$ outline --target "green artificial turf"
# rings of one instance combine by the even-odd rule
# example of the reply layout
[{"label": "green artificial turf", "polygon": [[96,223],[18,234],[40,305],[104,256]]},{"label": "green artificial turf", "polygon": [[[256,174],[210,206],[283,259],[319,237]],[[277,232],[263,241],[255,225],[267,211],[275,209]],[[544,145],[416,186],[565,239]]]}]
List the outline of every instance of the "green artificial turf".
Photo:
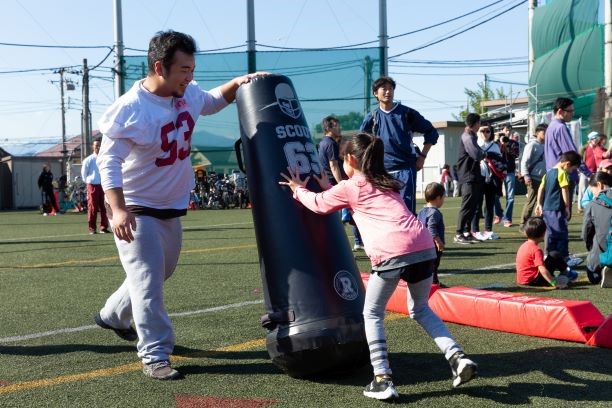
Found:
[{"label": "green artificial turf", "polygon": [[[183,219],[183,250],[176,273],[166,284],[166,308],[171,314],[177,337],[174,364],[186,377],[169,383],[148,379],[140,372],[134,346],[115,337],[112,332],[94,327],[92,317],[124,279],[112,235],[88,235],[86,215],[74,213],[46,218],[34,211],[0,212],[0,407],[139,407],[205,406],[201,401],[208,397],[218,399],[214,405],[223,406],[223,399],[248,406],[301,407],[365,407],[386,405],[362,396],[363,387],[372,379],[369,365],[340,374],[304,380],[289,377],[271,363],[264,344],[265,332],[258,321],[264,310],[255,234],[250,209],[190,211]],[[608,407],[612,401],[612,350],[570,342],[505,333],[454,324],[447,325],[468,354],[479,363],[479,378],[458,389],[452,389],[450,369],[434,343],[414,321],[394,315],[386,324],[393,376],[401,397],[395,404],[421,406],[468,406]],[[582,266],[578,283],[563,291],[518,287],[514,282],[515,252],[524,239],[516,227],[494,226],[501,239],[464,247],[451,243],[460,199],[449,198],[442,209],[445,217],[447,247],[440,268],[442,282],[450,286],[464,286],[563,299],[590,300],[606,316],[612,313],[612,290],[588,284]],[[584,244],[579,240],[581,218],[577,215],[570,224],[570,253],[585,253]],[[369,271],[369,260],[360,251],[356,258],[360,271]],[[515,203],[515,223],[525,198],[519,196]]]}]

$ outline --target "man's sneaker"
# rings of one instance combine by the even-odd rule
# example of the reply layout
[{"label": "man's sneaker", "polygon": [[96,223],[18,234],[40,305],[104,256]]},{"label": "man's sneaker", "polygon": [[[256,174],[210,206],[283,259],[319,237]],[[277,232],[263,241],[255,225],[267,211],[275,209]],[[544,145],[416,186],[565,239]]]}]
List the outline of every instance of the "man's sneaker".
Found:
[{"label": "man's sneaker", "polygon": [[603,288],[611,288],[612,286],[612,271],[606,266],[602,269],[601,286]]},{"label": "man's sneaker", "polygon": [[513,225],[511,221],[507,220],[503,222],[503,226],[506,227],[512,227]]},{"label": "man's sneaker", "polygon": [[566,263],[569,268],[573,268],[577,266],[583,262],[583,259],[581,258],[575,257],[571,255],[570,254],[566,260]]},{"label": "man's sneaker", "polygon": [[466,238],[463,234],[459,234],[454,236],[454,242],[458,244],[467,245],[471,244],[471,241]]},{"label": "man's sneaker", "polygon": [[600,284],[602,277],[601,269],[597,268],[597,270],[593,271],[590,270],[587,265],[586,271],[587,277],[590,283],[593,284]]},{"label": "man's sneaker", "polygon": [[355,244],[353,247],[353,251],[355,252],[360,250],[364,250],[364,246],[360,244]]},{"label": "man's sneaker", "polygon": [[124,340],[129,341],[134,341],[138,339],[137,333],[133,327],[131,327],[124,329],[115,328],[109,325],[103,321],[99,313],[94,316],[94,320],[97,325],[102,328],[105,329],[113,330],[117,336]]},{"label": "man's sneaker", "polygon": [[467,239],[469,243],[476,243],[480,242],[469,233],[464,233],[464,238],[466,238]]},{"label": "man's sneaker", "polygon": [[479,241],[484,241],[488,239],[486,235],[483,233],[478,231],[476,232],[472,232],[471,235],[473,238]]},{"label": "man's sneaker", "polygon": [[484,233],[488,240],[496,240],[500,239],[499,235],[498,235],[491,231],[485,231]]},{"label": "man's sneaker", "polygon": [[453,387],[457,387],[463,384],[468,382],[476,377],[477,368],[477,364],[467,358],[463,352],[459,351],[451,356],[449,360],[453,375]]},{"label": "man's sneaker", "polygon": [[399,397],[399,395],[393,384],[391,377],[387,375],[382,376],[375,376],[374,380],[364,388],[366,389],[363,392],[364,396],[380,400],[386,400]]},{"label": "man's sneaker", "polygon": [[163,380],[173,380],[179,378],[181,374],[176,370],[172,368],[169,361],[165,360],[147,364],[143,364],[143,372],[145,375],[154,379]]}]

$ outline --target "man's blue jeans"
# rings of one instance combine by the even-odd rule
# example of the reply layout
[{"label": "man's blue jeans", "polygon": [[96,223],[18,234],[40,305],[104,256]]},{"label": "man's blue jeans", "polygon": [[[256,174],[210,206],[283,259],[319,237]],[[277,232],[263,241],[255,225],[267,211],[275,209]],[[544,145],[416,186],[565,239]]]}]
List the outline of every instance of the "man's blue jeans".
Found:
[{"label": "man's blue jeans", "polygon": [[502,217],[502,221],[507,221],[512,222],[512,218],[514,202],[516,179],[516,175],[513,173],[509,173],[504,180],[504,187],[506,195],[506,203],[505,210],[506,211],[502,212],[500,201],[500,197],[497,195],[495,202],[495,215]]}]

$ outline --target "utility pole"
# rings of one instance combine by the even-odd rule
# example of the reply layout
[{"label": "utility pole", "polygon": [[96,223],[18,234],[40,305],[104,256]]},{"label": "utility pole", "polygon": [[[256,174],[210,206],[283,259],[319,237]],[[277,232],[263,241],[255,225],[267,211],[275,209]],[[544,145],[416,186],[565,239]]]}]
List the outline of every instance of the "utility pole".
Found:
[{"label": "utility pole", "polygon": [[368,55],[364,59],[363,70],[364,68],[364,117],[370,110],[371,98],[372,94],[371,90],[373,61]]},{"label": "utility pole", "polygon": [[61,118],[62,140],[62,152],[61,150],[62,158],[62,175],[66,174],[67,153],[66,144],[66,135],[65,114],[64,89],[64,76],[65,68],[59,68],[60,80],[61,107]]},{"label": "utility pole", "polygon": [[89,70],[87,62],[87,59],[83,59],[83,70],[82,97],[83,101],[82,114],[82,124],[81,147],[81,163],[83,159],[91,154],[91,147],[92,143],[91,136],[91,112],[89,106]]},{"label": "utility pole", "polygon": [[256,52],[255,27],[254,4],[254,0],[247,0],[247,47],[248,69],[248,73],[252,73],[256,72]]},{"label": "utility pole", "polygon": [[114,0],[113,4],[114,8],[115,52],[114,80],[115,90],[115,98],[119,98],[125,91],[123,81],[123,53],[124,49],[123,40],[122,15],[121,0]]},{"label": "utility pole", "polygon": [[387,9],[386,0],[379,0],[379,44],[380,66],[380,76],[388,76],[388,48],[387,41],[388,37],[387,30]]},{"label": "utility pole", "polygon": [[[535,60],[532,38],[533,26],[533,20],[535,9],[537,6],[537,0],[530,0],[528,7],[528,75],[531,76],[532,71]],[[536,124],[537,105],[538,101],[536,99],[535,104],[535,110],[530,110],[528,102],[528,135],[534,135]],[[530,91],[528,89],[528,95],[532,95]],[[537,91],[537,84],[536,86],[536,93]]]},{"label": "utility pole", "polygon": [[[65,175],[67,170],[67,153],[68,153],[66,145],[66,129],[65,116],[66,112],[65,101],[65,89],[70,91],[75,89],[74,82],[65,79],[65,73],[75,74],[79,73],[75,71],[68,71],[66,68],[62,67],[55,72],[60,75],[59,86],[60,84],[61,110],[61,118],[62,140],[62,151],[61,149],[62,159],[61,161],[62,165],[62,175]],[[49,81],[52,83],[56,83],[59,81]]]}]

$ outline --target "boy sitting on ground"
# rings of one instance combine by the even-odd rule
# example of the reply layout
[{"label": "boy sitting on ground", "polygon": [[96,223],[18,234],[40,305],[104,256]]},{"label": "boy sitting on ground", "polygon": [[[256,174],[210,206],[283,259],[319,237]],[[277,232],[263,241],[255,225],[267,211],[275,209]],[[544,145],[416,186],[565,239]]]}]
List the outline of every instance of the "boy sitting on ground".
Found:
[{"label": "boy sitting on ground", "polygon": [[[531,217],[526,222],[524,228],[524,232],[527,237],[527,241],[520,246],[516,256],[516,283],[523,285],[553,287],[560,289],[566,288],[570,280],[574,280],[577,276],[576,272],[568,268],[563,256],[557,251],[551,251],[545,258],[543,251],[537,244],[543,242],[546,231],[546,226],[543,219],[539,217]],[[554,274],[555,269],[560,272],[556,278]]]}]

